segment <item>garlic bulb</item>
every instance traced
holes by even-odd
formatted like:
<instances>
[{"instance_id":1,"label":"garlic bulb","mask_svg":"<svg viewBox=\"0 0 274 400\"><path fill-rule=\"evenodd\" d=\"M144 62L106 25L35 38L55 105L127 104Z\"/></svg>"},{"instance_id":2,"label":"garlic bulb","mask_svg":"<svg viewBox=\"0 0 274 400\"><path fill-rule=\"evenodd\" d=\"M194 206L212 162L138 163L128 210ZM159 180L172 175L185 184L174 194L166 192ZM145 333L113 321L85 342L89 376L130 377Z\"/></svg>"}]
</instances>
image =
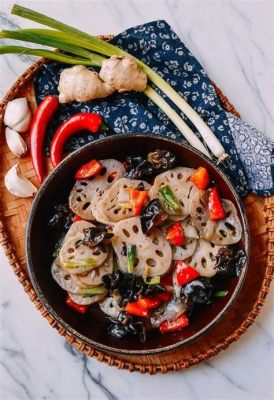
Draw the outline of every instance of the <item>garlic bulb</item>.
<instances>
[{"instance_id":1,"label":"garlic bulb","mask_svg":"<svg viewBox=\"0 0 274 400\"><path fill-rule=\"evenodd\" d=\"M27 151L27 146L24 140L19 133L12 129L8 127L6 127L5 134L6 142L9 148L12 153L19 157L23 156Z\"/></svg>"},{"instance_id":2,"label":"garlic bulb","mask_svg":"<svg viewBox=\"0 0 274 400\"><path fill-rule=\"evenodd\" d=\"M27 179L21 175L18 169L18 163L11 168L9 170L5 176L4 181L6 187L9 192L18 197L28 197L32 196L37 192L37 188Z\"/></svg>"},{"instance_id":3,"label":"garlic bulb","mask_svg":"<svg viewBox=\"0 0 274 400\"><path fill-rule=\"evenodd\" d=\"M32 115L27 102L26 98L18 98L9 102L6 107L4 118L4 124L14 130L21 133L27 131L31 123Z\"/></svg>"}]
</instances>

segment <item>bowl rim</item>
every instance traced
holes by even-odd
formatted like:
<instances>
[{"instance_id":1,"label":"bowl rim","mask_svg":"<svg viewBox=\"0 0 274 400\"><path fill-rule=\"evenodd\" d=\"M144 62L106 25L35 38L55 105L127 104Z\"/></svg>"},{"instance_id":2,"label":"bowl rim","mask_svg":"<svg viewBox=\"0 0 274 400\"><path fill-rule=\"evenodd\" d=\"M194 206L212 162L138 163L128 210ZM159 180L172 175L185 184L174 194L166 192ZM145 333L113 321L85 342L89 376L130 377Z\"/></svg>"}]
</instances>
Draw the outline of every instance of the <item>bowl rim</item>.
<instances>
[{"instance_id":1,"label":"bowl rim","mask_svg":"<svg viewBox=\"0 0 274 400\"><path fill-rule=\"evenodd\" d=\"M25 248L28 274L34 289L39 299L50 315L65 329L87 345L108 353L120 355L140 355L140 356L164 353L185 346L194 341L212 328L229 311L236 300L240 292L247 274L250 256L250 235L246 213L241 200L229 178L222 170L200 151L193 148L189 145L169 137L165 137L153 134L134 134L127 133L123 134L117 134L110 136L97 139L72 152L62 160L60 164L50 172L39 189L34 198L28 218L26 227ZM244 246L246 254L246 263L242 271L237 284L230 299L222 310L206 325L200 330L190 337L179 341L174 344L154 349L144 349L134 350L117 348L100 343L88 338L80 333L67 323L60 316L51 306L46 299L37 281L33 268L31 256L30 234L33 221L37 207L41 198L46 190L48 185L70 160L78 157L81 152L88 148L105 141L128 140L139 137L140 138L160 139L164 142L171 142L178 146L183 147L207 161L219 174L231 191L236 200L239 207L240 215L243 222L243 226Z\"/></svg>"}]
</instances>

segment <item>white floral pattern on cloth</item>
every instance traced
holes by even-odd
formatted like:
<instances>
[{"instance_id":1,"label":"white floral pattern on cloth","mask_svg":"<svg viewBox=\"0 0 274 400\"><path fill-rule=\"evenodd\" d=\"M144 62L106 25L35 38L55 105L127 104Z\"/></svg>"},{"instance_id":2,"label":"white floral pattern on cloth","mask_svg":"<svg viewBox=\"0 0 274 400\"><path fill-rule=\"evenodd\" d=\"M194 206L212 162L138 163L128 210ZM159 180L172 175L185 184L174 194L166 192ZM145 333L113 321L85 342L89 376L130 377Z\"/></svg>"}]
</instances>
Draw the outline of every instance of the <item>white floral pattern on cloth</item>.
<instances>
[{"instance_id":1,"label":"white floral pattern on cloth","mask_svg":"<svg viewBox=\"0 0 274 400\"><path fill-rule=\"evenodd\" d=\"M268 139L260 132L255 128L244 122L240 119L227 112L227 116L231 132L234 140L234 144L238 153L239 154L247 176L249 188L252 192L261 195L272 195L274 192L273 188L274 156L274 143Z\"/></svg>"},{"instance_id":2,"label":"white floral pattern on cloth","mask_svg":"<svg viewBox=\"0 0 274 400\"><path fill-rule=\"evenodd\" d=\"M202 117L222 143L229 156L229 163L221 166L230 178L240 196L245 196L249 190L257 190L248 186L248 179L240 155L237 151L227 116L220 103L211 81L200 64L184 45L165 21L156 21L144 25L131 28L115 37L112 42L143 61L156 71L177 90ZM114 134L129 133L143 133L167 136L180 141L185 141L181 134L163 112L141 93L132 93L122 94L115 93L106 100L97 100L85 103L74 103L61 106L49 127L45 145L47 153L51 137L59 124L73 114L80 112L94 112L102 115L110 129L108 133L92 135L86 131L70 139L66 145L66 151L72 151L97 138ZM57 88L60 74L63 69L69 67L55 63L50 63L41 67L35 78L35 93L38 104L48 94L58 94ZM260 194L269 194L269 185L260 189ZM185 119L189 126L197 133L191 122ZM169 100L164 96L170 104Z\"/></svg>"}]
</instances>

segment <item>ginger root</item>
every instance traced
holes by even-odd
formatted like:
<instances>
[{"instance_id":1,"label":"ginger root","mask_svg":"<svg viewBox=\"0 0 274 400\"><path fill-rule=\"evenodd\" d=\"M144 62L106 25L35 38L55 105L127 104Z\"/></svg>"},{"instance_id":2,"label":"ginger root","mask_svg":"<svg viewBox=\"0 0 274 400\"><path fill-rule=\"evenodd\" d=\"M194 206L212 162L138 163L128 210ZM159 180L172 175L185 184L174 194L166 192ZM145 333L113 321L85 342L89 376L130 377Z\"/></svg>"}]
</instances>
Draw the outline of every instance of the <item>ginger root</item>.
<instances>
[{"instance_id":1,"label":"ginger root","mask_svg":"<svg viewBox=\"0 0 274 400\"><path fill-rule=\"evenodd\" d=\"M138 66L136 60L132 57L123 57L111 56L108 60L103 61L101 69L99 73L100 78L105 82L113 87L113 89L119 92L134 91L141 92L145 90L147 83L147 76Z\"/></svg>"},{"instance_id":2,"label":"ginger root","mask_svg":"<svg viewBox=\"0 0 274 400\"><path fill-rule=\"evenodd\" d=\"M80 65L79 65L63 70L61 74L58 88L59 94L59 103L68 103L73 101L84 102L99 98L103 98L111 95L114 91L113 87L109 84L101 80L98 73L90 71L84 66Z\"/></svg>"}]
</instances>

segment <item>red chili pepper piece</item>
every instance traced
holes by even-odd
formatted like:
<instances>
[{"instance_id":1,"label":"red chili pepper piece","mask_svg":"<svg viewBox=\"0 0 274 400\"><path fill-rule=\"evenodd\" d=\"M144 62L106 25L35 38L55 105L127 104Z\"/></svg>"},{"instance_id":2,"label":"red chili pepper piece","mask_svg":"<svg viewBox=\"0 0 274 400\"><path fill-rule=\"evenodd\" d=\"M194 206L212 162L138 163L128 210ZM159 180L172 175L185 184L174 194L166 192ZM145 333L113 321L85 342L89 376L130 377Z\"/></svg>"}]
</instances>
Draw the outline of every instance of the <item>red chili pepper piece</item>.
<instances>
[{"instance_id":1,"label":"red chili pepper piece","mask_svg":"<svg viewBox=\"0 0 274 400\"><path fill-rule=\"evenodd\" d=\"M161 304L161 301L159 299L155 298L150 298L146 297L148 298L139 298L137 302L137 305L141 308L147 310L151 309L156 308Z\"/></svg>"},{"instance_id":2,"label":"red chili pepper piece","mask_svg":"<svg viewBox=\"0 0 274 400\"><path fill-rule=\"evenodd\" d=\"M226 213L223 207L222 202L216 187L212 187L214 188L210 188L209 194L208 203L209 214L210 220L215 221L223 219L226 217Z\"/></svg>"},{"instance_id":3,"label":"red chili pepper piece","mask_svg":"<svg viewBox=\"0 0 274 400\"><path fill-rule=\"evenodd\" d=\"M177 222L171 226L168 230L166 237L166 239L173 245L183 246L185 240L184 235L184 231L180 223L181 222Z\"/></svg>"},{"instance_id":4,"label":"red chili pepper piece","mask_svg":"<svg viewBox=\"0 0 274 400\"><path fill-rule=\"evenodd\" d=\"M103 168L103 166L99 161L95 160L91 160L91 161L85 164L76 172L75 177L77 180L90 178L95 176L98 175Z\"/></svg>"},{"instance_id":5,"label":"red chili pepper piece","mask_svg":"<svg viewBox=\"0 0 274 400\"><path fill-rule=\"evenodd\" d=\"M208 172L205 167L199 167L190 178L190 179L194 184L196 187L202 190L205 190L209 186L210 180Z\"/></svg>"},{"instance_id":6,"label":"red chili pepper piece","mask_svg":"<svg viewBox=\"0 0 274 400\"><path fill-rule=\"evenodd\" d=\"M49 95L45 97L41 103L38 106L33 116L30 129L30 149L33 165L40 184L44 178L44 173L42 151L44 139L49 121L59 106L59 102L56 96Z\"/></svg>"},{"instance_id":7,"label":"red chili pepper piece","mask_svg":"<svg viewBox=\"0 0 274 400\"><path fill-rule=\"evenodd\" d=\"M129 313L130 314L141 317L147 317L148 315L148 310L140 307L137 303L137 302L131 302L127 303L126 308L125 306L125 311Z\"/></svg>"},{"instance_id":8,"label":"red chili pepper piece","mask_svg":"<svg viewBox=\"0 0 274 400\"><path fill-rule=\"evenodd\" d=\"M97 133L100 129L103 120L101 116L96 114L90 113L79 113L74 115L62 123L62 124L56 131L52 140L50 151L50 156L52 164L54 167L61 162L63 148L65 143L69 137L80 131L85 130L91 131L93 133Z\"/></svg>"},{"instance_id":9,"label":"red chili pepper piece","mask_svg":"<svg viewBox=\"0 0 274 400\"><path fill-rule=\"evenodd\" d=\"M77 215L75 215L73 219L73 222L77 222L83 220L83 218Z\"/></svg>"},{"instance_id":10,"label":"red chili pepper piece","mask_svg":"<svg viewBox=\"0 0 274 400\"><path fill-rule=\"evenodd\" d=\"M141 191L134 189L130 189L130 198L132 203L133 213L134 211L134 216L136 216L140 215L143 208L148 198L148 191Z\"/></svg>"},{"instance_id":11,"label":"red chili pepper piece","mask_svg":"<svg viewBox=\"0 0 274 400\"><path fill-rule=\"evenodd\" d=\"M163 293L157 293L155 297L160 300L160 301L164 303L169 301L170 300L172 296L172 292L168 291L167 291Z\"/></svg>"},{"instance_id":12,"label":"red chili pepper piece","mask_svg":"<svg viewBox=\"0 0 274 400\"><path fill-rule=\"evenodd\" d=\"M186 284L197 278L200 274L197 270L181 261L177 261L176 264L176 276L178 284L179 285L181 286Z\"/></svg>"},{"instance_id":13,"label":"red chili pepper piece","mask_svg":"<svg viewBox=\"0 0 274 400\"><path fill-rule=\"evenodd\" d=\"M86 305L81 305L77 304L68 296L66 300L66 304L70 307L79 312L83 314L85 314L88 308L88 306Z\"/></svg>"},{"instance_id":14,"label":"red chili pepper piece","mask_svg":"<svg viewBox=\"0 0 274 400\"><path fill-rule=\"evenodd\" d=\"M189 321L187 316L185 315L187 314L183 314L174 320L168 321L164 321L160 324L159 329L161 333L172 332L177 331L189 325Z\"/></svg>"}]
</instances>

